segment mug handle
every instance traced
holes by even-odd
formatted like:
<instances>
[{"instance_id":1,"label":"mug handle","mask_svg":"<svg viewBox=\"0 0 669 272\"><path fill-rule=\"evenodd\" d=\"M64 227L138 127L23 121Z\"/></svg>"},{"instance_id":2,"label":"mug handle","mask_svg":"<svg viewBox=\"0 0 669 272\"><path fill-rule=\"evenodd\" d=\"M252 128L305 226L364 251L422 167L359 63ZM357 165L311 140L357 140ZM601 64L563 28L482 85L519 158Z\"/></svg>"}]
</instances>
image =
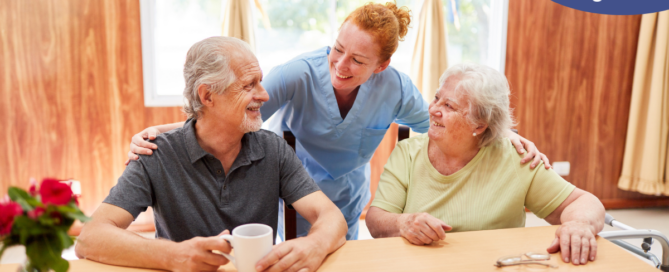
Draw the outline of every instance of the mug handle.
<instances>
[{"instance_id":1,"label":"mug handle","mask_svg":"<svg viewBox=\"0 0 669 272\"><path fill-rule=\"evenodd\" d=\"M233 241L234 240L233 236L228 234L224 234L219 237L221 239L223 239L229 242L232 247L234 248ZM234 264L236 268L236 262L234 257L226 253L220 252L221 251L217 252L222 255L233 263Z\"/></svg>"}]
</instances>

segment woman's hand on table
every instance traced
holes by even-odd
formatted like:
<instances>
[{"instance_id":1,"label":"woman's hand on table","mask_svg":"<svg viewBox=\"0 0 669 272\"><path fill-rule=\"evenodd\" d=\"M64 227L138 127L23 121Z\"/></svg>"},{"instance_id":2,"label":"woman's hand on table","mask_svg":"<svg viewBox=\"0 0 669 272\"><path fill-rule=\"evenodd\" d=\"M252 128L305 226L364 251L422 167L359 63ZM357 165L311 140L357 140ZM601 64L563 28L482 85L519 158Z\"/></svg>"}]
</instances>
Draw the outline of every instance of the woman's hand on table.
<instances>
[{"instance_id":1,"label":"woman's hand on table","mask_svg":"<svg viewBox=\"0 0 669 272\"><path fill-rule=\"evenodd\" d=\"M230 253L231 248L227 241L220 238L219 236L225 234L229 234L229 230L226 230L218 236L208 237L196 237L176 244L177 248L171 251L175 254L171 259L171 270L176 272L189 271L217 271L219 266L227 264L229 260L219 254L211 252L215 250L226 253Z\"/></svg>"},{"instance_id":2,"label":"woman's hand on table","mask_svg":"<svg viewBox=\"0 0 669 272\"><path fill-rule=\"evenodd\" d=\"M568 263L571 261L574 265L585 264L589 261L594 261L597 253L597 243L595 237L595 231L593 226L587 222L569 221L562 224L556 231L556 237L546 251L550 253L554 253L561 251L562 258L564 262Z\"/></svg>"},{"instance_id":3,"label":"woman's hand on table","mask_svg":"<svg viewBox=\"0 0 669 272\"><path fill-rule=\"evenodd\" d=\"M320 266L327 254L325 250L314 241L308 237L301 237L296 239L290 240L274 246L271 252L257 263L256 270L259 271L275 272L282 271L297 271L301 272L312 271L316 271Z\"/></svg>"},{"instance_id":4,"label":"woman's hand on table","mask_svg":"<svg viewBox=\"0 0 669 272\"><path fill-rule=\"evenodd\" d=\"M398 219L398 224L401 236L408 240L411 243L417 245L425 245L430 244L433 242L445 239L445 231L450 231L452 227L427 213L410 213L406 214L402 214Z\"/></svg>"},{"instance_id":5,"label":"woman's hand on table","mask_svg":"<svg viewBox=\"0 0 669 272\"><path fill-rule=\"evenodd\" d=\"M552 167L549 160L546 155L545 155L538 150L534 143L515 133L509 130L506 135L510 140L517 150L518 153L521 154L527 153L523 159L521 159L521 165L531 161L530 168L533 169L538 165L540 161L543 161L546 169L550 169Z\"/></svg>"},{"instance_id":6,"label":"woman's hand on table","mask_svg":"<svg viewBox=\"0 0 669 272\"><path fill-rule=\"evenodd\" d=\"M130 150L128 153L128 159L125 163L127 166L131 160L138 160L139 158L138 154L151 155L153 149L157 149L157 145L149 142L146 140L153 140L161 133L158 129L153 127L150 127L145 129L141 132L133 136L130 145Z\"/></svg>"}]
</instances>

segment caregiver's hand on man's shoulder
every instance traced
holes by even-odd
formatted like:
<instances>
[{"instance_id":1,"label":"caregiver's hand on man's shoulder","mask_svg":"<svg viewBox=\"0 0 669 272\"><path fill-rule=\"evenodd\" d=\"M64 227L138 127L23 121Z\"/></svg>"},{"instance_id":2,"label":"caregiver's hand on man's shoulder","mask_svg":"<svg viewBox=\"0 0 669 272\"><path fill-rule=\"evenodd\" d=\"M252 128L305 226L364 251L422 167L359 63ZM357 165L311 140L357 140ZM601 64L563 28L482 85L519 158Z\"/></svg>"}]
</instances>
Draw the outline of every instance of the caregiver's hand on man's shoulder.
<instances>
[{"instance_id":1,"label":"caregiver's hand on man's shoulder","mask_svg":"<svg viewBox=\"0 0 669 272\"><path fill-rule=\"evenodd\" d=\"M400 234L403 237L413 244L420 245L426 245L439 240L444 240L446 236L445 231L450 231L452 227L438 219L427 213L407 213L399 216L398 223Z\"/></svg>"},{"instance_id":2,"label":"caregiver's hand on man's shoulder","mask_svg":"<svg viewBox=\"0 0 669 272\"><path fill-rule=\"evenodd\" d=\"M151 150L157 149L157 145L152 143L146 140L154 140L161 132L157 128L153 127L149 127L140 132L136 134L132 137L129 149L128 155L128 159L125 163L126 166L132 160L138 160L140 154L145 155L150 155L154 152Z\"/></svg>"},{"instance_id":3,"label":"caregiver's hand on man's shoulder","mask_svg":"<svg viewBox=\"0 0 669 272\"><path fill-rule=\"evenodd\" d=\"M154 150L158 148L158 146L148 141L156 139L157 135L183 126L186 122L178 122L176 123L166 124L149 127L138 133L133 136L131 140L130 146L130 150L128 153L128 159L125 163L127 166L131 160L138 160L140 155L152 155Z\"/></svg>"}]
</instances>

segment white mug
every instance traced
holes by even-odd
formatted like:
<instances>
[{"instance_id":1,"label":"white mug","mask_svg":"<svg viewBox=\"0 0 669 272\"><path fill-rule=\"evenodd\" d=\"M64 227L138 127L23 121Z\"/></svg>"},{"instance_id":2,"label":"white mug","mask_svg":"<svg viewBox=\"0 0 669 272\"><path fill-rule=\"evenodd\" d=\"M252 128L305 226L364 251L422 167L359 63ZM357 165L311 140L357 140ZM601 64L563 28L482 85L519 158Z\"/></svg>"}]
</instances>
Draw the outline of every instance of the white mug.
<instances>
[{"instance_id":1,"label":"white mug","mask_svg":"<svg viewBox=\"0 0 669 272\"><path fill-rule=\"evenodd\" d=\"M256 263L271 252L273 244L273 229L269 226L262 224L247 224L236 227L232 232L232 235L226 234L219 237L228 241L234 250L235 257L229 255L221 252L221 254L232 262L239 272L255 272Z\"/></svg>"}]
</instances>

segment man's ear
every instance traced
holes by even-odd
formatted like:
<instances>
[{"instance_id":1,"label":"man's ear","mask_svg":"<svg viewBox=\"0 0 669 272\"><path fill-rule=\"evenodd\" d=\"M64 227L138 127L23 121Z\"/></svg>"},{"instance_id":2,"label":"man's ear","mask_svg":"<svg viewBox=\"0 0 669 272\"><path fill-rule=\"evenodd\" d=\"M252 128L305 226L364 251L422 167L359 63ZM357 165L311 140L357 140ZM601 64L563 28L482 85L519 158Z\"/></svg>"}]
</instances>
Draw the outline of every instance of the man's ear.
<instances>
[{"instance_id":1,"label":"man's ear","mask_svg":"<svg viewBox=\"0 0 669 272\"><path fill-rule=\"evenodd\" d=\"M205 84L200 84L198 87L198 95L200 99L200 102L204 105L211 106L213 102L211 98L212 93L209 90L209 86Z\"/></svg>"},{"instance_id":2,"label":"man's ear","mask_svg":"<svg viewBox=\"0 0 669 272\"><path fill-rule=\"evenodd\" d=\"M388 59L388 60L380 64L380 66L375 69L374 72L375 73L379 73L383 71L388 67L390 63L390 59Z\"/></svg>"}]
</instances>

